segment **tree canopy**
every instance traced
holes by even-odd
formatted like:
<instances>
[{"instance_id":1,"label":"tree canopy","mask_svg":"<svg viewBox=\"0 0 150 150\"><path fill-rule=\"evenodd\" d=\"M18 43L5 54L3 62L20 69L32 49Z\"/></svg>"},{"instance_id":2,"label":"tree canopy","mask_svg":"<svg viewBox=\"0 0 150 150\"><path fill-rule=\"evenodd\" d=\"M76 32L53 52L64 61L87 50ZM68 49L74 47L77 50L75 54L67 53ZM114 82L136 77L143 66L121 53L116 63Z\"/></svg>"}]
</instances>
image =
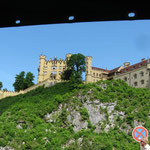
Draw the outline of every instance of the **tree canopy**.
<instances>
[{"instance_id":1,"label":"tree canopy","mask_svg":"<svg viewBox=\"0 0 150 150\"><path fill-rule=\"evenodd\" d=\"M1 81L0 82L0 91L2 89L3 85Z\"/></svg>"},{"instance_id":2,"label":"tree canopy","mask_svg":"<svg viewBox=\"0 0 150 150\"><path fill-rule=\"evenodd\" d=\"M26 76L25 77L25 72L23 71L18 75L16 75L14 84L13 84L15 91L18 91L23 90L27 88L32 86L33 84L34 86L33 79L34 81L34 76L31 72L27 72Z\"/></svg>"},{"instance_id":3,"label":"tree canopy","mask_svg":"<svg viewBox=\"0 0 150 150\"><path fill-rule=\"evenodd\" d=\"M64 80L69 80L73 82L78 83L82 82L82 73L85 72L86 67L85 66L85 56L79 53L77 54L72 54L70 58L67 59L67 68L63 73L61 78Z\"/></svg>"}]
</instances>

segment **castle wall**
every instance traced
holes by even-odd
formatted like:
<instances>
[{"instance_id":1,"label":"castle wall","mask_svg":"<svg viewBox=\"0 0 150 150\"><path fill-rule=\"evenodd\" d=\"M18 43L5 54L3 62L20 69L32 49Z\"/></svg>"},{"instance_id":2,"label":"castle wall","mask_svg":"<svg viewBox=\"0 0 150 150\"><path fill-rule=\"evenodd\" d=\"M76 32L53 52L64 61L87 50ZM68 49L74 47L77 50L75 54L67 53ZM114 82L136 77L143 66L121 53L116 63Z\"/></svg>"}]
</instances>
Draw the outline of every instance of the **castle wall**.
<instances>
[{"instance_id":1,"label":"castle wall","mask_svg":"<svg viewBox=\"0 0 150 150\"><path fill-rule=\"evenodd\" d=\"M103 69L98 68L94 67L92 67L92 57L91 56L87 56L86 59L86 83L92 82L96 82L100 80L107 80L108 76L107 77L108 73L108 72Z\"/></svg>"},{"instance_id":2,"label":"castle wall","mask_svg":"<svg viewBox=\"0 0 150 150\"><path fill-rule=\"evenodd\" d=\"M46 79L48 80L45 80L28 88L19 92L7 91L1 91L0 89L0 99L1 99L11 96L16 96L20 94L24 94L33 90L39 87L39 86L43 86L44 84L44 87L49 87L55 85L57 83L61 82L61 80L56 80L58 81L54 80Z\"/></svg>"},{"instance_id":3,"label":"castle wall","mask_svg":"<svg viewBox=\"0 0 150 150\"><path fill-rule=\"evenodd\" d=\"M102 70L92 69L92 71L91 75L92 79L91 82L96 82L100 80L107 80L108 76L108 72Z\"/></svg>"},{"instance_id":4,"label":"castle wall","mask_svg":"<svg viewBox=\"0 0 150 150\"><path fill-rule=\"evenodd\" d=\"M9 91L1 91L0 89L0 99L5 98L11 96L15 96L21 94L25 93L24 92L24 91L17 92Z\"/></svg>"},{"instance_id":5,"label":"castle wall","mask_svg":"<svg viewBox=\"0 0 150 150\"><path fill-rule=\"evenodd\" d=\"M71 57L71 54L67 54L65 60L60 60L62 59L57 60L56 56L53 61L51 58L50 60L46 61L46 56L40 56L39 66L38 73L38 83L29 88L19 92L5 91L1 91L0 89L0 99L11 96L15 96L17 95L26 93L39 87L40 86L49 87L59 82L61 82L61 74L67 67L66 61ZM147 66L144 66L137 69L134 69L131 71L126 72L122 73L117 72L111 77L114 79L120 79L126 81L127 84L134 87L150 88L150 63L147 63ZM100 80L105 80L109 79L108 76L109 73L108 70L103 69L95 67L92 67L92 58L91 56L87 56L86 59L86 83L92 82L96 82ZM122 65L119 69L119 72L122 68L123 69ZM129 65L129 63L126 63L126 65ZM136 78L135 76L136 74Z\"/></svg>"},{"instance_id":6,"label":"castle wall","mask_svg":"<svg viewBox=\"0 0 150 150\"><path fill-rule=\"evenodd\" d=\"M124 80L129 86L140 88L147 88L149 85L148 86L150 78L149 73L148 69L147 71L147 66L146 66L136 69L133 70L125 73L119 74L117 76L113 76L115 77L113 78L117 80L118 79Z\"/></svg>"},{"instance_id":7,"label":"castle wall","mask_svg":"<svg viewBox=\"0 0 150 150\"><path fill-rule=\"evenodd\" d=\"M54 80L47 79L43 81L28 88L24 90L24 93L26 93L39 87L39 86L43 86L44 84L44 87L49 87L56 84L57 83L61 82L59 79L57 82Z\"/></svg>"}]
</instances>

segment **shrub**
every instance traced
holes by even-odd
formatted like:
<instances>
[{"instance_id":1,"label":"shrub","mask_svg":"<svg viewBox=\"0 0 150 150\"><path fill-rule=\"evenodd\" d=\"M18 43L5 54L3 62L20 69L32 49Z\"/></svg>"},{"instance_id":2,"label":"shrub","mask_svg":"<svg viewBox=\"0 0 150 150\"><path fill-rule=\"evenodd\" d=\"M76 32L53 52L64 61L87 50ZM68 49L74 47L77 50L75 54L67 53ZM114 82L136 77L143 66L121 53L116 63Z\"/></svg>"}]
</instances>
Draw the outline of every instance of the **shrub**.
<instances>
[{"instance_id":1,"label":"shrub","mask_svg":"<svg viewBox=\"0 0 150 150\"><path fill-rule=\"evenodd\" d=\"M86 108L81 108L80 111L81 117L82 115L82 120L88 120L89 118L88 112Z\"/></svg>"}]
</instances>

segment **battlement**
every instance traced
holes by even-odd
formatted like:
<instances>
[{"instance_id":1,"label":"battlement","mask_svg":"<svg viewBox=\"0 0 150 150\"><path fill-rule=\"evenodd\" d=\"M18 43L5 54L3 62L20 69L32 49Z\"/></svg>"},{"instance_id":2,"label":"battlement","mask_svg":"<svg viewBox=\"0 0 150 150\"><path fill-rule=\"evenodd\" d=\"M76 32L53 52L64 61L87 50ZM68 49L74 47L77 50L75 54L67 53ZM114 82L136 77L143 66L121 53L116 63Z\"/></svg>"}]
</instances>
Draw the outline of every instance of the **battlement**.
<instances>
[{"instance_id":1,"label":"battlement","mask_svg":"<svg viewBox=\"0 0 150 150\"><path fill-rule=\"evenodd\" d=\"M47 66L48 63L52 64L57 63L61 63L59 64L64 63L65 65L66 61L66 60L59 58L58 60L56 56L55 55L54 59L50 58L49 60L46 60L46 56L44 55L40 55L40 61L41 59L44 60L43 64L44 62ZM71 54L67 54L66 57L66 59L71 56Z\"/></svg>"},{"instance_id":2,"label":"battlement","mask_svg":"<svg viewBox=\"0 0 150 150\"><path fill-rule=\"evenodd\" d=\"M46 56L44 55L40 55L40 59L45 59L46 61Z\"/></svg>"},{"instance_id":3,"label":"battlement","mask_svg":"<svg viewBox=\"0 0 150 150\"><path fill-rule=\"evenodd\" d=\"M0 90L0 93L13 93L11 94L15 93L14 94L18 93L23 92L23 90L19 91L20 92L10 91L6 91Z\"/></svg>"},{"instance_id":4,"label":"battlement","mask_svg":"<svg viewBox=\"0 0 150 150\"><path fill-rule=\"evenodd\" d=\"M67 60L63 60L60 58L61 59L54 58L52 61L51 57L48 61L45 61L46 64L50 63L54 64L52 63L64 63L65 65L66 61Z\"/></svg>"},{"instance_id":5,"label":"battlement","mask_svg":"<svg viewBox=\"0 0 150 150\"><path fill-rule=\"evenodd\" d=\"M53 80L57 80L57 81L61 80L61 75L63 72L67 67L67 63L66 63L69 58L70 58L72 54L68 53L67 55L66 53L66 57L65 60L60 58L61 59L57 59L56 55L53 59L51 58L48 60L46 60L46 56L42 56L42 54L40 57L38 73L38 83L43 82L43 81L48 79ZM52 76L53 75L55 76Z\"/></svg>"},{"instance_id":6,"label":"battlement","mask_svg":"<svg viewBox=\"0 0 150 150\"><path fill-rule=\"evenodd\" d=\"M0 90L0 99L11 96L15 96L21 94L25 93L24 92L23 90L19 91L20 92L10 91L4 91Z\"/></svg>"},{"instance_id":7,"label":"battlement","mask_svg":"<svg viewBox=\"0 0 150 150\"><path fill-rule=\"evenodd\" d=\"M86 59L92 59L92 56L86 56Z\"/></svg>"}]
</instances>

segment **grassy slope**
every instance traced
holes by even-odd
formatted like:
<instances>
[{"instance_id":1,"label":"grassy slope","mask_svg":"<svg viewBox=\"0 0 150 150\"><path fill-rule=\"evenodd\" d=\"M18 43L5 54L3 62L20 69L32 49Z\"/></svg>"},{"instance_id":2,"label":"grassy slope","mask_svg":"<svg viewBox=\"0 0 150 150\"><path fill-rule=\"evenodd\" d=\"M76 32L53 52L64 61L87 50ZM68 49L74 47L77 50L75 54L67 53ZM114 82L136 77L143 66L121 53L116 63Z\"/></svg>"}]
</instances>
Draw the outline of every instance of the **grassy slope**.
<instances>
[{"instance_id":1,"label":"grassy slope","mask_svg":"<svg viewBox=\"0 0 150 150\"><path fill-rule=\"evenodd\" d=\"M37 89L26 94L13 97L6 98L0 101L0 146L4 147L8 145L16 149L52 149L57 150L61 149L61 146L71 139L75 139L75 143L71 145L68 149L95 149L93 150L99 149L108 150L114 147L118 150L123 149L133 150L139 149L139 145L132 138L131 131L127 134L119 130L117 126L124 128L127 126L122 127L123 123L125 122L133 128L133 120L144 122L144 126L148 129L150 128L150 119L148 118L148 114L150 111L150 91L146 89L137 89L127 86L127 84L122 81L106 81L92 84L83 85L79 85L78 89L72 90L68 83L61 83L49 88L45 88L41 87ZM112 129L107 133L104 132L100 134L93 133L93 128L90 128L90 130L83 130L75 134L73 130L72 126L67 126L65 121L67 113L64 109L56 123L45 123L44 117L47 113L51 113L53 110L57 110L60 103L69 103L72 99L73 95L77 97L78 94L86 95L91 88L93 92L89 95L91 100L98 99L102 102L113 102L117 101L117 105L114 110L123 111L126 113L126 117L122 120L119 118L116 119L116 127ZM83 138L83 145L79 146L77 143L78 138L82 136ZM106 83L108 87L104 91L99 85L103 83ZM23 122L22 125L23 129L17 129L18 121ZM77 101L74 101L74 105L81 102ZM92 141L92 145L88 144L88 141ZM50 141L47 144L46 140Z\"/></svg>"}]
</instances>

